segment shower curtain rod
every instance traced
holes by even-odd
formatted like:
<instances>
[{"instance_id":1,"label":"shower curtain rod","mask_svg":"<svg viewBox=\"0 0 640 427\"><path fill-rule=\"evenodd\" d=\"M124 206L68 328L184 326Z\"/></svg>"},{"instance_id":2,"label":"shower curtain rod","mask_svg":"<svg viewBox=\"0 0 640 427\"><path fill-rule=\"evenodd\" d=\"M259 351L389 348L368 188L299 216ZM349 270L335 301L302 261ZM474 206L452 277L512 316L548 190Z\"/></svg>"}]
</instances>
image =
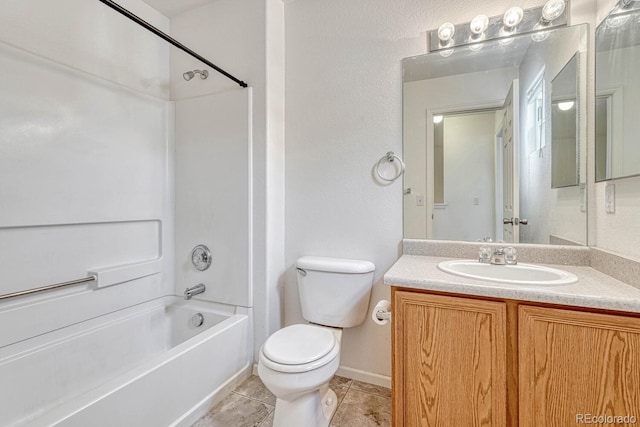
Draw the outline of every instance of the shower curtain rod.
<instances>
[{"instance_id":1,"label":"shower curtain rod","mask_svg":"<svg viewBox=\"0 0 640 427\"><path fill-rule=\"evenodd\" d=\"M248 85L248 84L225 71L197 53L182 44L168 35L147 22L111 0L99 0L99 1L133 21L166 41L172 45L204 63L223 75L232 80L245 89Z\"/></svg>"}]
</instances>

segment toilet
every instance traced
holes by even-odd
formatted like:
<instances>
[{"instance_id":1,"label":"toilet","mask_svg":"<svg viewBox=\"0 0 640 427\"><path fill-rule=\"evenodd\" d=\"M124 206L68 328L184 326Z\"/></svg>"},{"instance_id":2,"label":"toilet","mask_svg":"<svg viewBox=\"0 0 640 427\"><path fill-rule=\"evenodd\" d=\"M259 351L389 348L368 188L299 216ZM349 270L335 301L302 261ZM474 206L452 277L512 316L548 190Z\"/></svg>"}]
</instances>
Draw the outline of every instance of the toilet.
<instances>
[{"instance_id":1,"label":"toilet","mask_svg":"<svg viewBox=\"0 0 640 427\"><path fill-rule=\"evenodd\" d=\"M273 427L327 427L338 403L336 395L329 387L329 382L339 367L342 329L360 325L366 319L375 268L370 261L305 256L297 260L296 265L298 286L303 317L310 324L297 324L278 330L268 338L260 350L258 368L258 373L263 383L277 397Z\"/></svg>"}]
</instances>

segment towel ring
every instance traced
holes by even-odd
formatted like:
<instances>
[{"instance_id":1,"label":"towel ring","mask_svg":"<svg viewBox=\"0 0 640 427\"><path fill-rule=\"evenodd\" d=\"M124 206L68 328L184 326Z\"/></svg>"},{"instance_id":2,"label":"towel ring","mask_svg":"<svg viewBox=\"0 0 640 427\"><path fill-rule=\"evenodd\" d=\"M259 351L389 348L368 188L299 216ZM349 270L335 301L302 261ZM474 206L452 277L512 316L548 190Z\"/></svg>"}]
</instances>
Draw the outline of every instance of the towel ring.
<instances>
[{"instance_id":1,"label":"towel ring","mask_svg":"<svg viewBox=\"0 0 640 427\"><path fill-rule=\"evenodd\" d=\"M387 182L393 182L403 174L405 170L405 165L401 158L396 155L393 151L388 151L377 163L375 170L378 177L380 179ZM385 161L392 163L397 159L400 165L400 168L398 172L395 176L391 178L384 178L380 172L380 167L383 161L387 160Z\"/></svg>"}]
</instances>

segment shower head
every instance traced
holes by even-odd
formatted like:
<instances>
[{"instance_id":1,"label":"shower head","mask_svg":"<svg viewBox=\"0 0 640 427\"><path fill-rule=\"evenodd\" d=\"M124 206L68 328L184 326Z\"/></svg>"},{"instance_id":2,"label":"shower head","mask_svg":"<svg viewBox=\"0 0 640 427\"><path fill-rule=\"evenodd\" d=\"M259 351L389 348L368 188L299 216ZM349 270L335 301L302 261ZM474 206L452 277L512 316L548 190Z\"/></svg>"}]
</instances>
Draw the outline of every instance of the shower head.
<instances>
[{"instance_id":1,"label":"shower head","mask_svg":"<svg viewBox=\"0 0 640 427\"><path fill-rule=\"evenodd\" d=\"M191 80L195 75L195 74L199 74L202 80L207 78L209 74L207 70L194 70L192 71L188 71L184 73L183 74L183 78L187 81Z\"/></svg>"}]
</instances>

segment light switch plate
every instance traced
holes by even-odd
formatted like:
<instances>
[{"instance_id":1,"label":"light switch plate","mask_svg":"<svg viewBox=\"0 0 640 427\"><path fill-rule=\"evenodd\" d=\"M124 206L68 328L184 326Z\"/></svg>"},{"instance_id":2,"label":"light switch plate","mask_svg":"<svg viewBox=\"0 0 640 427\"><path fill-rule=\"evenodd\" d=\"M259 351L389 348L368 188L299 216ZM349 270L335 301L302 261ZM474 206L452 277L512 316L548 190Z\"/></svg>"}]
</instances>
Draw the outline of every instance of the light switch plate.
<instances>
[{"instance_id":1,"label":"light switch plate","mask_svg":"<svg viewBox=\"0 0 640 427\"><path fill-rule=\"evenodd\" d=\"M606 213L610 213L611 214L615 213L615 185L613 184L608 184L606 185L605 194L605 207Z\"/></svg>"},{"instance_id":2,"label":"light switch plate","mask_svg":"<svg viewBox=\"0 0 640 427\"><path fill-rule=\"evenodd\" d=\"M416 206L424 206L424 196L420 195L416 195Z\"/></svg>"}]
</instances>

